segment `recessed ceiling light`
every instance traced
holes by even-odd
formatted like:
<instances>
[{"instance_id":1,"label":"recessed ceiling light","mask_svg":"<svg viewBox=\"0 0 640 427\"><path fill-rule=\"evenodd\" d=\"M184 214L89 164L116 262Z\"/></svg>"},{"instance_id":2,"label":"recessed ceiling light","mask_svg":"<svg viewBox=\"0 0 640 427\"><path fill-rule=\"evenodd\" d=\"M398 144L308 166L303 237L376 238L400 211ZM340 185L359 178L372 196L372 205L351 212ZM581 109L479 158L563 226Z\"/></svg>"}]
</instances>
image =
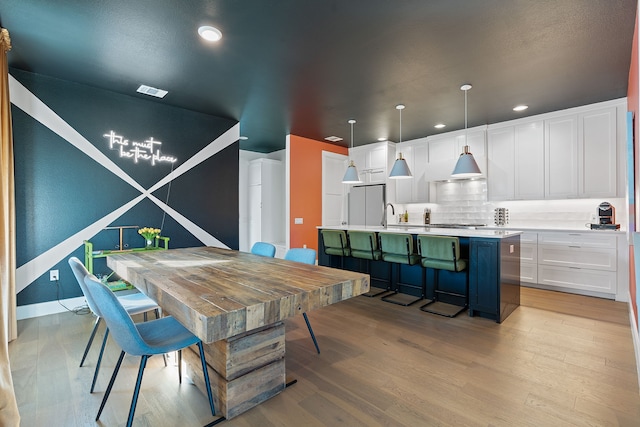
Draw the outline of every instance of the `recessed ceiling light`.
<instances>
[{"instance_id":1,"label":"recessed ceiling light","mask_svg":"<svg viewBox=\"0 0 640 427\"><path fill-rule=\"evenodd\" d=\"M529 108L528 107L527 105L518 105L513 108L513 111L520 112L525 110Z\"/></svg>"},{"instance_id":2,"label":"recessed ceiling light","mask_svg":"<svg viewBox=\"0 0 640 427\"><path fill-rule=\"evenodd\" d=\"M385 137L379 137L377 140L381 142L386 141L387 141L387 138Z\"/></svg>"},{"instance_id":3,"label":"recessed ceiling light","mask_svg":"<svg viewBox=\"0 0 640 427\"><path fill-rule=\"evenodd\" d=\"M205 40L214 42L219 41L222 37L221 31L214 27L210 26L202 26L198 28L199 35Z\"/></svg>"},{"instance_id":4,"label":"recessed ceiling light","mask_svg":"<svg viewBox=\"0 0 640 427\"><path fill-rule=\"evenodd\" d=\"M343 138L335 136L328 136L323 139L333 142L338 142L343 140Z\"/></svg>"},{"instance_id":5,"label":"recessed ceiling light","mask_svg":"<svg viewBox=\"0 0 640 427\"><path fill-rule=\"evenodd\" d=\"M441 123L437 124L434 127L437 129L441 129L445 127L446 127L446 125Z\"/></svg>"},{"instance_id":6,"label":"recessed ceiling light","mask_svg":"<svg viewBox=\"0 0 640 427\"><path fill-rule=\"evenodd\" d=\"M239 136L239 140L247 140L250 139L246 136Z\"/></svg>"},{"instance_id":7,"label":"recessed ceiling light","mask_svg":"<svg viewBox=\"0 0 640 427\"><path fill-rule=\"evenodd\" d=\"M140 85L138 89L137 90L138 93L141 93L160 98L163 98L168 92L168 91L151 87L149 86L144 85Z\"/></svg>"}]
</instances>

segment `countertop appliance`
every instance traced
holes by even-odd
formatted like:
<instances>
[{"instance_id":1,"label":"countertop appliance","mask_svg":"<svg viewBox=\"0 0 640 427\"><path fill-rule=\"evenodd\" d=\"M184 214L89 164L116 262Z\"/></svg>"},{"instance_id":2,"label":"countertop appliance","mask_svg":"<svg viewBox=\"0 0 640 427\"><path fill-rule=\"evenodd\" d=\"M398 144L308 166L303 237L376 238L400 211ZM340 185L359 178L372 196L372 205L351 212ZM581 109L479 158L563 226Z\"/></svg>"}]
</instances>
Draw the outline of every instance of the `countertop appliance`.
<instances>
[{"instance_id":1,"label":"countertop appliance","mask_svg":"<svg viewBox=\"0 0 640 427\"><path fill-rule=\"evenodd\" d=\"M616 230L620 228L619 224L615 224L615 208L608 202L602 202L597 209L597 223L589 225L591 229L597 229Z\"/></svg>"},{"instance_id":2,"label":"countertop appliance","mask_svg":"<svg viewBox=\"0 0 640 427\"><path fill-rule=\"evenodd\" d=\"M353 186L349 192L348 203L348 224L351 226L380 226L386 224L386 184L379 184L377 185L371 185Z\"/></svg>"}]
</instances>

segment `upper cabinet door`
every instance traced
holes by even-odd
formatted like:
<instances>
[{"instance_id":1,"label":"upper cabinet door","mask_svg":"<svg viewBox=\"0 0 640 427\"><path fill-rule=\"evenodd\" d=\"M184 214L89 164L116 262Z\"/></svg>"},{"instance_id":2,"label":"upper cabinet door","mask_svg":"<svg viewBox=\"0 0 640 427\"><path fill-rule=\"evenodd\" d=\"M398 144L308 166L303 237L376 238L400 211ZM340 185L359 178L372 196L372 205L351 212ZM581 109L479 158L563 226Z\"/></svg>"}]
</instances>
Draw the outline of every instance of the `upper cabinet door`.
<instances>
[{"instance_id":1,"label":"upper cabinet door","mask_svg":"<svg viewBox=\"0 0 640 427\"><path fill-rule=\"evenodd\" d=\"M578 166L580 180L578 190L580 197L587 198L616 197L617 193L617 156L616 107L611 107L583 113L578 116L578 140L582 143L580 147L581 151L579 156L580 162Z\"/></svg>"},{"instance_id":2,"label":"upper cabinet door","mask_svg":"<svg viewBox=\"0 0 640 427\"><path fill-rule=\"evenodd\" d=\"M573 198L578 197L578 154L577 115L574 114L545 120L545 196L550 199Z\"/></svg>"},{"instance_id":3,"label":"upper cabinet door","mask_svg":"<svg viewBox=\"0 0 640 427\"><path fill-rule=\"evenodd\" d=\"M514 178L514 198L520 200L538 200L544 198L544 129L542 120L515 126L514 131L514 157L515 161Z\"/></svg>"},{"instance_id":4,"label":"upper cabinet door","mask_svg":"<svg viewBox=\"0 0 640 427\"><path fill-rule=\"evenodd\" d=\"M413 178L409 179L394 179L396 188L396 202L401 203L410 203L414 201L413 194L414 184L413 182L416 178L415 172L413 146L407 143L400 143L396 145L396 150L403 155L411 172L412 172Z\"/></svg>"},{"instance_id":5,"label":"upper cabinet door","mask_svg":"<svg viewBox=\"0 0 640 427\"><path fill-rule=\"evenodd\" d=\"M367 168L370 169L369 184L383 184L386 182L387 174L387 159L388 151L386 145L381 145L368 151L368 164Z\"/></svg>"},{"instance_id":6,"label":"upper cabinet door","mask_svg":"<svg viewBox=\"0 0 640 427\"><path fill-rule=\"evenodd\" d=\"M427 173L427 179L430 181L435 181L451 179L451 174L454 168L459 155L457 143L457 137L452 135L444 135L428 139L428 155L429 163Z\"/></svg>"},{"instance_id":7,"label":"upper cabinet door","mask_svg":"<svg viewBox=\"0 0 640 427\"><path fill-rule=\"evenodd\" d=\"M514 163L515 156L514 141L515 135L513 126L509 126L504 128L490 129L487 134L488 135L487 150L487 178L488 200L513 200L515 196L514 177L515 170Z\"/></svg>"}]
</instances>

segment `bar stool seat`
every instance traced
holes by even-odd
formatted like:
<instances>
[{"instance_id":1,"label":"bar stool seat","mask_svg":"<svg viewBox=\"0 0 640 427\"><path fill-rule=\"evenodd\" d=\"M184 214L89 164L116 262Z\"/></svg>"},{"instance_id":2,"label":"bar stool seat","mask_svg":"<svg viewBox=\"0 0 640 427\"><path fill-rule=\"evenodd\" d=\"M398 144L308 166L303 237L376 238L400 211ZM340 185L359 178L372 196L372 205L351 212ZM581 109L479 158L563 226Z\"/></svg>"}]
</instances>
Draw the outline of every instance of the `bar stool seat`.
<instances>
[{"instance_id":1,"label":"bar stool seat","mask_svg":"<svg viewBox=\"0 0 640 427\"><path fill-rule=\"evenodd\" d=\"M348 230L348 238L350 245L352 257L366 260L369 267L371 261L377 261L382 259L382 252L379 248L378 239L376 232L370 231L360 231ZM390 281L388 281L389 284L386 289L376 288L371 288L369 292L362 294L362 296L373 297L392 290L390 286ZM367 267L367 272L370 272L370 268Z\"/></svg>"},{"instance_id":2,"label":"bar stool seat","mask_svg":"<svg viewBox=\"0 0 640 427\"><path fill-rule=\"evenodd\" d=\"M324 245L324 252L328 255L340 256L340 268L344 268L344 259L343 257L351 255L351 250L348 241L346 232L343 230L338 230L322 229L321 233Z\"/></svg>"},{"instance_id":3,"label":"bar stool seat","mask_svg":"<svg viewBox=\"0 0 640 427\"><path fill-rule=\"evenodd\" d=\"M418 248L421 255L421 265L426 268L431 268L435 270L434 291L434 296L432 300L426 304L420 307L420 310L448 317L454 317L468 307L468 273L465 277L465 288L464 293L450 292L439 289L439 275L440 270L445 270L453 272L461 272L466 270L468 261L460 258L460 246L458 237L446 236L436 236L418 235ZM447 295L463 301L462 305L446 303L439 300L440 295Z\"/></svg>"},{"instance_id":4,"label":"bar stool seat","mask_svg":"<svg viewBox=\"0 0 640 427\"><path fill-rule=\"evenodd\" d=\"M381 256L384 261L396 264L415 265L419 263L422 258L414 252L413 238L412 234L400 233L381 232L379 234L380 240ZM413 297L407 298L407 295L402 295L399 288L400 270L399 265L396 265L396 287L391 294L382 297L383 301L406 306L410 305L424 298L424 294L417 298Z\"/></svg>"}]
</instances>

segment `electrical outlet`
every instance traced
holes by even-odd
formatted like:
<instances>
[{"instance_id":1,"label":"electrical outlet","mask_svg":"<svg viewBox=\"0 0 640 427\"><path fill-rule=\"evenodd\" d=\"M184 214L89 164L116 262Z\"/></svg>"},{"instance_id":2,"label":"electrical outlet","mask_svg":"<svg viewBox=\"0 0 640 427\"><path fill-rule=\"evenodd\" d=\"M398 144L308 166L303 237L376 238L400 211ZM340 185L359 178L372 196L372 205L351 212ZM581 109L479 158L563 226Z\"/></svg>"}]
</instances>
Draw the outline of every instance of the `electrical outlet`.
<instances>
[{"instance_id":1,"label":"electrical outlet","mask_svg":"<svg viewBox=\"0 0 640 427\"><path fill-rule=\"evenodd\" d=\"M597 221L597 215L592 213L591 216L591 223L596 223Z\"/></svg>"},{"instance_id":2,"label":"electrical outlet","mask_svg":"<svg viewBox=\"0 0 640 427\"><path fill-rule=\"evenodd\" d=\"M50 281L58 281L59 279L59 270L50 270Z\"/></svg>"}]
</instances>

